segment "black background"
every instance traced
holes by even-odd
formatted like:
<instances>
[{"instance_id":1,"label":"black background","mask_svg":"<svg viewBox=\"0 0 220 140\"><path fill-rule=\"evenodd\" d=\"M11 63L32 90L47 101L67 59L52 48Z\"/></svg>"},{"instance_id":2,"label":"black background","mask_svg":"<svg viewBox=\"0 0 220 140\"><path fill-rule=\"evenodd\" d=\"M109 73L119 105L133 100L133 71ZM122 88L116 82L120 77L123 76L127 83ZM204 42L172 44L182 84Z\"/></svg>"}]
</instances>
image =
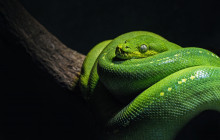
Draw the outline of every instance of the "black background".
<instances>
[{"instance_id":1,"label":"black background","mask_svg":"<svg viewBox=\"0 0 220 140\"><path fill-rule=\"evenodd\" d=\"M101 41L114 38L121 34L131 31L138 30L144 30L154 32L161 35L170 41L178 44L182 46L194 46L204 48L214 52L220 56L220 19L220 12L218 2L213 0L206 1L198 0L172 0L168 1L164 0L154 0L130 1L126 0L92 1L80 0L76 1L72 0L20 0L25 8L42 24L53 34L69 47L79 52L85 54L97 43ZM55 138L66 139L94 139L99 127L95 125L95 119L92 114L88 109L87 105L80 97L78 93L72 93L59 87L47 73L39 68L37 66L23 48L16 48L11 45L6 47L1 47L0 56L0 71L2 92L4 103L3 105L5 118L3 120L4 131L3 132L7 139L45 139L43 138L51 139ZM220 114L216 112L206 111L199 116L187 125L179 135L177 139L220 139L218 132L220 132Z\"/></svg>"}]
</instances>

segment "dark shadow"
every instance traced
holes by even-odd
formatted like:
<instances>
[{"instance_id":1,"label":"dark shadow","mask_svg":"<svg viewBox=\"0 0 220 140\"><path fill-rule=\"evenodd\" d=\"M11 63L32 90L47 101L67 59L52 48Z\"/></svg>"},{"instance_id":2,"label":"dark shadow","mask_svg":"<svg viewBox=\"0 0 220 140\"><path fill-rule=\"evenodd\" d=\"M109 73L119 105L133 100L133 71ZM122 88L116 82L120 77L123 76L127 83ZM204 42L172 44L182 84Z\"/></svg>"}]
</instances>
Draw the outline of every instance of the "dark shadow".
<instances>
[{"instance_id":1,"label":"dark shadow","mask_svg":"<svg viewBox=\"0 0 220 140\"><path fill-rule=\"evenodd\" d=\"M177 136L175 140L213 140L219 140L220 138L220 113L216 111L212 111L208 110L203 112L190 121L180 132Z\"/></svg>"}]
</instances>

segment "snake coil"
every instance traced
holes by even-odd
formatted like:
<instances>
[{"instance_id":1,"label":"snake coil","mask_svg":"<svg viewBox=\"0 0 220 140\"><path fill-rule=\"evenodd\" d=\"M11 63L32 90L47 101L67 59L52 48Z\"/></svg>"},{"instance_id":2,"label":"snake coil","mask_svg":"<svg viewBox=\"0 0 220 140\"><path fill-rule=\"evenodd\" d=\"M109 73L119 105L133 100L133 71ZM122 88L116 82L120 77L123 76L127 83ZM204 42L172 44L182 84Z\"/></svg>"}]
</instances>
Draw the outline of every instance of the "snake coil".
<instances>
[{"instance_id":1,"label":"snake coil","mask_svg":"<svg viewBox=\"0 0 220 140\"><path fill-rule=\"evenodd\" d=\"M80 84L82 92L85 98L92 106L97 115L110 133L107 139L118 139L122 140L137 139L173 139L181 128L194 117L203 111L208 109L220 111L220 60L218 56L207 50L194 47L189 47L183 48L175 44L170 42L158 35L150 32L142 31L137 31L124 34L112 40L108 40L100 43L93 48L88 54L84 62L82 72L80 79Z\"/></svg>"}]
</instances>

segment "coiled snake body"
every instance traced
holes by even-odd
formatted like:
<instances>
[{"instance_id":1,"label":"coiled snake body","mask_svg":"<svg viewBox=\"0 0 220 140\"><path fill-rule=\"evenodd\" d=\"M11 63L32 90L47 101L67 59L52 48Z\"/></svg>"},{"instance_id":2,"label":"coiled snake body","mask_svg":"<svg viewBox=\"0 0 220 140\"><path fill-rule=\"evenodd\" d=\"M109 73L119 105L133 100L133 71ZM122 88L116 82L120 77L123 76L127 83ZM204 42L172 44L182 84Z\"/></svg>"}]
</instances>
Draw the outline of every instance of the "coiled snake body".
<instances>
[{"instance_id":1,"label":"coiled snake body","mask_svg":"<svg viewBox=\"0 0 220 140\"><path fill-rule=\"evenodd\" d=\"M173 139L181 128L190 120L202 111L210 109L220 111L220 60L218 56L208 50L192 47L183 48L175 44L170 42L158 35L150 32L142 31L136 31L121 35L113 40L109 40L102 42L94 47L89 53L83 65L82 74L80 78L81 89L85 98L90 102L100 120L105 126L109 132L108 139L140 139Z\"/></svg>"}]
</instances>

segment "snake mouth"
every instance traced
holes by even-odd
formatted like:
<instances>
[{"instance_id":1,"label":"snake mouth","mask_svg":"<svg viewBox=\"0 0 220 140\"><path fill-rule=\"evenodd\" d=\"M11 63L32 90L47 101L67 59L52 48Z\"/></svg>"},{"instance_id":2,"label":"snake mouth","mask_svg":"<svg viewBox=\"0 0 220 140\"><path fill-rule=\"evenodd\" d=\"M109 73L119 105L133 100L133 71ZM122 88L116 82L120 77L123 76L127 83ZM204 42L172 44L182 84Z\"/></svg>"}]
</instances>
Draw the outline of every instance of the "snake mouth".
<instances>
[{"instance_id":1,"label":"snake mouth","mask_svg":"<svg viewBox=\"0 0 220 140\"><path fill-rule=\"evenodd\" d=\"M116 47L116 51L115 52L116 58L123 59L123 60L134 59L139 59L149 57L157 54L160 53L154 50L149 50L144 53L141 53L141 52L137 50L123 49L123 47L119 45L119 46Z\"/></svg>"},{"instance_id":2,"label":"snake mouth","mask_svg":"<svg viewBox=\"0 0 220 140\"><path fill-rule=\"evenodd\" d=\"M134 55L134 53L130 52L128 52L124 51L121 47L117 46L119 47L116 47L116 49L115 53L117 58L122 59L128 59L135 58Z\"/></svg>"}]
</instances>

